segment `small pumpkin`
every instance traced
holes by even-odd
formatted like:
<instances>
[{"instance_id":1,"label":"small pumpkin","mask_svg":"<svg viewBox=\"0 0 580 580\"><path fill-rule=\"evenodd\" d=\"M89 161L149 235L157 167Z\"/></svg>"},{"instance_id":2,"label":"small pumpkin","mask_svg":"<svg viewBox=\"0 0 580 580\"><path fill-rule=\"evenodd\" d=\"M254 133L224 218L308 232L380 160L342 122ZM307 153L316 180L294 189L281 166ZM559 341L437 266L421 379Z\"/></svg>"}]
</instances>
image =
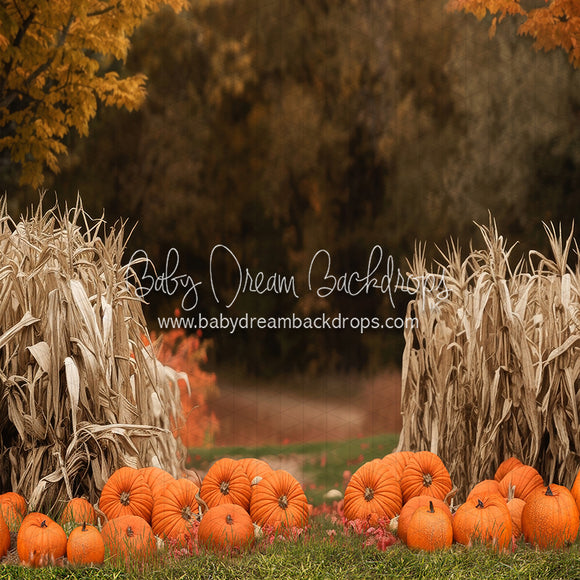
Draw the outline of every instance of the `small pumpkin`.
<instances>
[{"instance_id":1,"label":"small pumpkin","mask_svg":"<svg viewBox=\"0 0 580 580\"><path fill-rule=\"evenodd\" d=\"M407 546L412 549L424 550L430 552L447 548L451 546L453 542L453 527L449 511L439 506L435 507L434 502L436 498L428 498L428 506L422 506L417 508L412 515L408 525L407 534Z\"/></svg>"},{"instance_id":2,"label":"small pumpkin","mask_svg":"<svg viewBox=\"0 0 580 580\"><path fill-rule=\"evenodd\" d=\"M85 522L73 529L68 538L66 549L67 560L71 565L78 566L98 565L104 562L105 547L103 538L100 531L94 526Z\"/></svg>"},{"instance_id":3,"label":"small pumpkin","mask_svg":"<svg viewBox=\"0 0 580 580\"><path fill-rule=\"evenodd\" d=\"M512 536L517 540L522 535L521 520L523 509L526 502L520 498L514 497L514 489L512 486L508 493L507 503L506 504L512 520Z\"/></svg>"},{"instance_id":4,"label":"small pumpkin","mask_svg":"<svg viewBox=\"0 0 580 580\"><path fill-rule=\"evenodd\" d=\"M30 512L23 520L17 535L17 553L22 563L27 566L38 567L53 565L66 554L67 537L62 527L46 515L38 512Z\"/></svg>"},{"instance_id":5,"label":"small pumpkin","mask_svg":"<svg viewBox=\"0 0 580 580\"><path fill-rule=\"evenodd\" d=\"M153 504L153 497L150 488L145 479L138 469L127 467L122 467L113 472L103 487L99 502L99 507L109 520L126 515L138 515L150 523Z\"/></svg>"},{"instance_id":6,"label":"small pumpkin","mask_svg":"<svg viewBox=\"0 0 580 580\"><path fill-rule=\"evenodd\" d=\"M521 520L522 532L526 541L541 548L560 548L572 543L577 539L580 522L579 510L571 493L566 487L555 484L551 484L545 487L535 489L528 497L522 511Z\"/></svg>"},{"instance_id":7,"label":"small pumpkin","mask_svg":"<svg viewBox=\"0 0 580 580\"><path fill-rule=\"evenodd\" d=\"M0 514L8 526L11 532L15 533L19 529L23 519L27 512L27 506L25 498L16 492L7 492L0 495Z\"/></svg>"},{"instance_id":8,"label":"small pumpkin","mask_svg":"<svg viewBox=\"0 0 580 580\"><path fill-rule=\"evenodd\" d=\"M230 458L222 458L213 463L202 482L200 493L201 498L210 508L225 503L231 503L239 505L247 511L249 508L252 491L250 481L242 466L237 461Z\"/></svg>"},{"instance_id":9,"label":"small pumpkin","mask_svg":"<svg viewBox=\"0 0 580 580\"><path fill-rule=\"evenodd\" d=\"M238 551L249 548L254 539L254 527L251 516L240 506L236 504L222 504L211 508L203 515L198 530L198 540L200 545L219 551Z\"/></svg>"},{"instance_id":10,"label":"small pumpkin","mask_svg":"<svg viewBox=\"0 0 580 580\"><path fill-rule=\"evenodd\" d=\"M164 538L172 539L179 543L183 543L193 536L200 515L198 502L196 497L200 490L191 480L181 478L170 482L160 494L155 499L152 515L152 528L155 535Z\"/></svg>"},{"instance_id":11,"label":"small pumpkin","mask_svg":"<svg viewBox=\"0 0 580 580\"><path fill-rule=\"evenodd\" d=\"M86 498L73 498L68 501L60 517L59 521L63 528L68 527L73 528L83 523L93 525L97 525L97 515L94 508Z\"/></svg>"},{"instance_id":12,"label":"small pumpkin","mask_svg":"<svg viewBox=\"0 0 580 580\"><path fill-rule=\"evenodd\" d=\"M111 558L120 560L126 563L134 561L140 561L148 559L156 550L156 543L154 535L150 525L145 519L139 516L131 515L124 515L107 521L101 531L102 536L106 550Z\"/></svg>"},{"instance_id":13,"label":"small pumpkin","mask_svg":"<svg viewBox=\"0 0 580 580\"><path fill-rule=\"evenodd\" d=\"M499 488L499 482L495 480L486 479L481 481L474 485L467 497L495 494L501 495Z\"/></svg>"},{"instance_id":14,"label":"small pumpkin","mask_svg":"<svg viewBox=\"0 0 580 580\"><path fill-rule=\"evenodd\" d=\"M294 527L301 528L307 524L309 519L309 507L307 499L301 486L297 479L285 470L273 470L261 479L253 488L250 514L253 521L260 526L272 526L277 530Z\"/></svg>"},{"instance_id":15,"label":"small pumpkin","mask_svg":"<svg viewBox=\"0 0 580 580\"><path fill-rule=\"evenodd\" d=\"M442 460L434 453L427 451L421 451L413 454L404 468L400 483L404 503L413 497L419 495L427 495L443 500L452 489L452 483L449 473Z\"/></svg>"},{"instance_id":16,"label":"small pumpkin","mask_svg":"<svg viewBox=\"0 0 580 580\"><path fill-rule=\"evenodd\" d=\"M410 520L416 510L421 507L429 507L429 503L432 502L434 506L441 509L448 516L450 524L452 523L452 515L448 505L442 500L428 496L420 495L422 496L416 496L403 505L398 518L397 529L397 534L402 541L407 543L407 532Z\"/></svg>"},{"instance_id":17,"label":"small pumpkin","mask_svg":"<svg viewBox=\"0 0 580 580\"><path fill-rule=\"evenodd\" d=\"M344 499L344 515L348 520L365 519L372 525L376 524L379 518L392 518L401 511L402 503L401 488L397 479L391 468L380 460L374 460L363 464L353 475L345 490Z\"/></svg>"},{"instance_id":18,"label":"small pumpkin","mask_svg":"<svg viewBox=\"0 0 580 580\"><path fill-rule=\"evenodd\" d=\"M517 457L513 456L508 458L501 462L496 471L494 475L494 479L499 483L507 474L514 469L523 465L523 464Z\"/></svg>"},{"instance_id":19,"label":"small pumpkin","mask_svg":"<svg viewBox=\"0 0 580 580\"><path fill-rule=\"evenodd\" d=\"M505 550L509 547L512 537L512 523L505 499L499 495L490 495L478 497L473 496L458 508L453 517L453 528L455 541L461 544L470 545L475 542L491 545L501 551Z\"/></svg>"},{"instance_id":20,"label":"small pumpkin","mask_svg":"<svg viewBox=\"0 0 580 580\"><path fill-rule=\"evenodd\" d=\"M4 557L7 553L10 548L11 542L11 534L9 529L7 525L2 516L0 516L0 559Z\"/></svg>"},{"instance_id":21,"label":"small pumpkin","mask_svg":"<svg viewBox=\"0 0 580 580\"><path fill-rule=\"evenodd\" d=\"M544 483L543 479L536 469L528 465L523 465L513 469L506 474L499 483L499 490L501 495L507 499L510 487L514 486L514 496L527 502L527 498L534 489L543 487Z\"/></svg>"}]
</instances>

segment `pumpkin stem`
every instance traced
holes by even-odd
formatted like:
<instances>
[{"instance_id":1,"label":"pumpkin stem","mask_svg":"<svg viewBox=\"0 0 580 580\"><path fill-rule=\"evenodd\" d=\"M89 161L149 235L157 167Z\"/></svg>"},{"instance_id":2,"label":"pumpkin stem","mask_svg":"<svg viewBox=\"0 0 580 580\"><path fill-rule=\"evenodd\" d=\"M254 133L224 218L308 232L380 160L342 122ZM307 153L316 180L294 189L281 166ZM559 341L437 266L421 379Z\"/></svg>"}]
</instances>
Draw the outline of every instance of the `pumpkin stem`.
<instances>
[{"instance_id":1,"label":"pumpkin stem","mask_svg":"<svg viewBox=\"0 0 580 580\"><path fill-rule=\"evenodd\" d=\"M228 495L229 493L229 482L225 481L222 481L220 485L220 492L224 495Z\"/></svg>"},{"instance_id":2,"label":"pumpkin stem","mask_svg":"<svg viewBox=\"0 0 580 580\"><path fill-rule=\"evenodd\" d=\"M126 491L122 491L120 495L120 501L123 506L128 506L130 503L130 492Z\"/></svg>"},{"instance_id":3,"label":"pumpkin stem","mask_svg":"<svg viewBox=\"0 0 580 580\"><path fill-rule=\"evenodd\" d=\"M229 513L226 517L226 523L229 525L233 525L234 522L232 517Z\"/></svg>"},{"instance_id":4,"label":"pumpkin stem","mask_svg":"<svg viewBox=\"0 0 580 580\"><path fill-rule=\"evenodd\" d=\"M189 521L191 520L193 516L191 508L188 504L182 508L181 512L181 516L184 520Z\"/></svg>"},{"instance_id":5,"label":"pumpkin stem","mask_svg":"<svg viewBox=\"0 0 580 580\"><path fill-rule=\"evenodd\" d=\"M433 478L431 474L430 473L426 473L424 474L423 475L423 483L424 487L430 487L433 481Z\"/></svg>"},{"instance_id":6,"label":"pumpkin stem","mask_svg":"<svg viewBox=\"0 0 580 580\"><path fill-rule=\"evenodd\" d=\"M433 503L430 499L429 504L429 513L433 513L435 512L433 504Z\"/></svg>"},{"instance_id":7,"label":"pumpkin stem","mask_svg":"<svg viewBox=\"0 0 580 580\"><path fill-rule=\"evenodd\" d=\"M288 500L286 495L283 495L279 498L278 503L279 507L283 509L287 509L288 505Z\"/></svg>"},{"instance_id":8,"label":"pumpkin stem","mask_svg":"<svg viewBox=\"0 0 580 580\"><path fill-rule=\"evenodd\" d=\"M477 503L475 507L479 509L481 509L485 507L484 504L481 499L478 499Z\"/></svg>"},{"instance_id":9,"label":"pumpkin stem","mask_svg":"<svg viewBox=\"0 0 580 580\"><path fill-rule=\"evenodd\" d=\"M45 528L48 527L46 520L42 520L41 524L40 525L41 528Z\"/></svg>"},{"instance_id":10,"label":"pumpkin stem","mask_svg":"<svg viewBox=\"0 0 580 580\"><path fill-rule=\"evenodd\" d=\"M548 485L545 494L547 496L552 496L554 495L550 487L550 485Z\"/></svg>"},{"instance_id":11,"label":"pumpkin stem","mask_svg":"<svg viewBox=\"0 0 580 580\"><path fill-rule=\"evenodd\" d=\"M374 490L368 487L365 490L364 494L364 498L367 502L371 501L374 497Z\"/></svg>"},{"instance_id":12,"label":"pumpkin stem","mask_svg":"<svg viewBox=\"0 0 580 580\"><path fill-rule=\"evenodd\" d=\"M82 526L82 530L83 532L87 531L87 525L86 521L84 522L83 522Z\"/></svg>"},{"instance_id":13,"label":"pumpkin stem","mask_svg":"<svg viewBox=\"0 0 580 580\"><path fill-rule=\"evenodd\" d=\"M134 536L134 532L131 526L128 526L127 529L127 533L126 531L127 537L129 537L130 538Z\"/></svg>"}]
</instances>

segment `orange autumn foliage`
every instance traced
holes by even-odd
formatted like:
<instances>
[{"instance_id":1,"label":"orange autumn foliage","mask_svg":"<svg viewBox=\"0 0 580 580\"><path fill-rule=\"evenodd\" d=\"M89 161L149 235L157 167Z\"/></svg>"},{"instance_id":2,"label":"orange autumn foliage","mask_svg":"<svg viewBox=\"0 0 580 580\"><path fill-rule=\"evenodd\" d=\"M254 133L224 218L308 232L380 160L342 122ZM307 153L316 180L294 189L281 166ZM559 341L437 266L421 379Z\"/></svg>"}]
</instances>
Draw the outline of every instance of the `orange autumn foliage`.
<instances>
[{"instance_id":1,"label":"orange autumn foliage","mask_svg":"<svg viewBox=\"0 0 580 580\"><path fill-rule=\"evenodd\" d=\"M580 3L576 0L546 0L544 5L528 9L520 4L519 0L450 0L447 5L447 9L451 11L463 11L474 15L481 20L489 13L492 17L490 32L490 38L495 34L497 24L507 16L519 18L521 23L518 29L518 34L531 36L534 40L534 47L538 50L550 51L557 48L563 49L568 55L570 62L576 68L580 66Z\"/></svg>"},{"instance_id":2,"label":"orange autumn foliage","mask_svg":"<svg viewBox=\"0 0 580 580\"><path fill-rule=\"evenodd\" d=\"M201 339L201 334L186 334L183 329L175 329L158 336L151 332L151 339L156 345L157 357L162 364L169 366L177 371L187 373L189 385L185 379L179 379L178 384L181 395L181 402L184 419L182 424L174 425L174 435L180 438L186 447L201 446L211 442L219 426L217 419L207 406L207 396L217 390L215 373L211 373L203 370L202 365L207 362L207 350L210 343Z\"/></svg>"}]
</instances>

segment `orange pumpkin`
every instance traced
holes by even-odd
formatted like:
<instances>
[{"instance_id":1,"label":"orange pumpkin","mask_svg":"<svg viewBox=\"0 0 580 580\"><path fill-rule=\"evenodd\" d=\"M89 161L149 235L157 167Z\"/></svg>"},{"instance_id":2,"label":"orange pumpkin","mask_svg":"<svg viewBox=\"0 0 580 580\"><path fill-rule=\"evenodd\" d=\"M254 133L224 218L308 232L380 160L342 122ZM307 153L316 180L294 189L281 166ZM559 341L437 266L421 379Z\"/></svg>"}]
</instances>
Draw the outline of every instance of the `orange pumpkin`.
<instances>
[{"instance_id":1,"label":"orange pumpkin","mask_svg":"<svg viewBox=\"0 0 580 580\"><path fill-rule=\"evenodd\" d=\"M151 466L151 467L140 468L138 471L144 478L149 487L154 498L160 493L162 492L165 487L176 479L168 472L160 468Z\"/></svg>"},{"instance_id":2,"label":"orange pumpkin","mask_svg":"<svg viewBox=\"0 0 580 580\"><path fill-rule=\"evenodd\" d=\"M577 474L571 489L571 492L576 502L577 506L580 512L580 469Z\"/></svg>"},{"instance_id":3,"label":"orange pumpkin","mask_svg":"<svg viewBox=\"0 0 580 580\"><path fill-rule=\"evenodd\" d=\"M309 508L306 496L300 484L291 474L284 470L273 470L261 479L253 488L250 514L253 521L260 526L271 525L277 530L294 527L302 528L308 523L309 515Z\"/></svg>"},{"instance_id":4,"label":"orange pumpkin","mask_svg":"<svg viewBox=\"0 0 580 580\"><path fill-rule=\"evenodd\" d=\"M496 494L501 495L499 488L499 483L495 479L491 480L483 480L477 483L472 489L468 495L468 497L485 495Z\"/></svg>"},{"instance_id":5,"label":"orange pumpkin","mask_svg":"<svg viewBox=\"0 0 580 580\"><path fill-rule=\"evenodd\" d=\"M523 463L516 457L512 457L514 456L508 458L501 462L497 469L495 473L494 478L498 483L502 480L505 475L514 469L523 465Z\"/></svg>"},{"instance_id":6,"label":"orange pumpkin","mask_svg":"<svg viewBox=\"0 0 580 580\"><path fill-rule=\"evenodd\" d=\"M401 511L402 503L401 487L391 469L380 460L374 460L364 464L355 472L346 488L344 496L344 515L348 520L367 519L371 525L376 524L379 518L392 518Z\"/></svg>"},{"instance_id":7,"label":"orange pumpkin","mask_svg":"<svg viewBox=\"0 0 580 580\"><path fill-rule=\"evenodd\" d=\"M414 453L410 451L401 451L399 452L393 452L388 454L383 457L383 462L391 468L394 472L398 480L400 480L402 476L405 467Z\"/></svg>"},{"instance_id":8,"label":"orange pumpkin","mask_svg":"<svg viewBox=\"0 0 580 580\"><path fill-rule=\"evenodd\" d=\"M72 498L66 505L62 513L59 521L62 526L70 526L74 527L83 523L93 525L97 525L97 516L93 506L84 498Z\"/></svg>"},{"instance_id":9,"label":"orange pumpkin","mask_svg":"<svg viewBox=\"0 0 580 580\"><path fill-rule=\"evenodd\" d=\"M101 531L105 547L111 558L123 561L127 563L134 561L140 561L148 559L156 551L156 541L151 527L146 520L139 516L131 515L124 515L107 521Z\"/></svg>"},{"instance_id":10,"label":"orange pumpkin","mask_svg":"<svg viewBox=\"0 0 580 580\"><path fill-rule=\"evenodd\" d=\"M402 541L406 543L407 541L407 532L410 520L416 510L421 507L428 507L431 501L435 507L440 508L443 512L447 514L450 523L452 523L452 516L448 505L442 500L423 495L421 496L416 496L403 505L398 518L397 527L397 534Z\"/></svg>"},{"instance_id":11,"label":"orange pumpkin","mask_svg":"<svg viewBox=\"0 0 580 580\"><path fill-rule=\"evenodd\" d=\"M82 525L73 529L68 538L66 549L67 560L72 565L98 565L104 562L105 547L101 532L95 527L84 522Z\"/></svg>"},{"instance_id":12,"label":"orange pumpkin","mask_svg":"<svg viewBox=\"0 0 580 580\"><path fill-rule=\"evenodd\" d=\"M152 515L152 527L154 534L162 538L168 538L180 543L186 542L193 534L194 526L198 520L199 514L199 507L196 497L200 489L190 480L182 478L169 483L161 493L155 499Z\"/></svg>"},{"instance_id":13,"label":"orange pumpkin","mask_svg":"<svg viewBox=\"0 0 580 580\"><path fill-rule=\"evenodd\" d=\"M427 451L421 451L414 454L409 460L403 471L400 483L404 502L418 495L427 495L443 500L452 489L452 484L450 476L442 460L434 453Z\"/></svg>"},{"instance_id":14,"label":"orange pumpkin","mask_svg":"<svg viewBox=\"0 0 580 580\"><path fill-rule=\"evenodd\" d=\"M522 534L521 519L523 508L526 505L523 499L514 497L514 488L512 487L508 490L507 505L512 521L512 534L514 539L518 539Z\"/></svg>"},{"instance_id":15,"label":"orange pumpkin","mask_svg":"<svg viewBox=\"0 0 580 580\"><path fill-rule=\"evenodd\" d=\"M67 537L62 527L46 515L36 512L30 512L23 520L17 535L17 553L22 563L28 566L37 567L53 565L66 554Z\"/></svg>"},{"instance_id":16,"label":"orange pumpkin","mask_svg":"<svg viewBox=\"0 0 580 580\"><path fill-rule=\"evenodd\" d=\"M210 508L203 516L198 529L198 540L201 545L215 550L226 551L239 551L248 548L254 540L254 527L250 515L240 506L236 504L223 504Z\"/></svg>"},{"instance_id":17,"label":"orange pumpkin","mask_svg":"<svg viewBox=\"0 0 580 580\"><path fill-rule=\"evenodd\" d=\"M544 487L543 479L536 469L527 465L523 465L513 469L506 474L499 483L499 490L501 495L507 499L510 487L514 486L514 497L520 498L526 501L528 496L534 489Z\"/></svg>"},{"instance_id":18,"label":"orange pumpkin","mask_svg":"<svg viewBox=\"0 0 580 580\"><path fill-rule=\"evenodd\" d=\"M7 553L10 548L11 540L10 531L4 519L0 515L0 559L4 557Z\"/></svg>"},{"instance_id":19,"label":"orange pumpkin","mask_svg":"<svg viewBox=\"0 0 580 580\"><path fill-rule=\"evenodd\" d=\"M153 504L153 497L150 488L142 474L136 469L128 467L121 467L112 474L102 489L99 504L100 509L109 520L126 515L137 515L150 522Z\"/></svg>"},{"instance_id":20,"label":"orange pumpkin","mask_svg":"<svg viewBox=\"0 0 580 580\"><path fill-rule=\"evenodd\" d=\"M412 549L424 550L429 552L450 547L453 542L453 528L449 510L434 505L435 498L428 498L428 507L424 506L418 507L414 512L409 522L407 533L407 546Z\"/></svg>"},{"instance_id":21,"label":"orange pumpkin","mask_svg":"<svg viewBox=\"0 0 580 580\"><path fill-rule=\"evenodd\" d=\"M579 510L571 493L566 487L554 484L545 487L537 488L529 495L523 508L521 519L522 532L526 541L541 548L560 548L572 543L577 539L580 522Z\"/></svg>"},{"instance_id":22,"label":"orange pumpkin","mask_svg":"<svg viewBox=\"0 0 580 580\"><path fill-rule=\"evenodd\" d=\"M243 468L251 483L253 483L256 477L262 477L273 470L271 466L265 461L260 459L254 458L244 458L239 460L238 461L239 465Z\"/></svg>"},{"instance_id":23,"label":"orange pumpkin","mask_svg":"<svg viewBox=\"0 0 580 580\"><path fill-rule=\"evenodd\" d=\"M27 511L27 506L25 498L19 494L14 492L7 492L0 495L0 514L9 528L10 532L17 532Z\"/></svg>"},{"instance_id":24,"label":"orange pumpkin","mask_svg":"<svg viewBox=\"0 0 580 580\"><path fill-rule=\"evenodd\" d=\"M475 542L480 542L484 544L489 544L502 551L509 547L512 537L512 523L505 499L499 495L488 495L490 496L474 497L470 498L458 508L453 517L454 540L461 544L470 545Z\"/></svg>"},{"instance_id":25,"label":"orange pumpkin","mask_svg":"<svg viewBox=\"0 0 580 580\"><path fill-rule=\"evenodd\" d=\"M216 461L210 468L203 480L200 492L200 496L210 508L224 503L231 504L231 503L239 505L247 511L249 509L252 490L249 478L241 465L236 461L230 458L223 458Z\"/></svg>"}]
</instances>

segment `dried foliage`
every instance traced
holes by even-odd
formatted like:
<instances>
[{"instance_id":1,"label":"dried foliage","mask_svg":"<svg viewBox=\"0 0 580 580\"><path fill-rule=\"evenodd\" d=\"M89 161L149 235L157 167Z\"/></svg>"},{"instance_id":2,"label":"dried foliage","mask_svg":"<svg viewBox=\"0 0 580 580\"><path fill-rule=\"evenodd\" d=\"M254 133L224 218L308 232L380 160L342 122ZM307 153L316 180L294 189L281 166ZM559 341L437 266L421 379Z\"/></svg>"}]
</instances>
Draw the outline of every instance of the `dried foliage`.
<instances>
[{"instance_id":1,"label":"dried foliage","mask_svg":"<svg viewBox=\"0 0 580 580\"><path fill-rule=\"evenodd\" d=\"M147 334L141 303L131 282L131 270L122 264L124 245L122 225L107 231L104 219L92 220L83 210L79 200L74 208L61 213L56 207L44 212L41 206L16 223L7 215L5 199L0 210L0 378L2 389L0 404L0 482L2 489L13 489L28 497L31 509L51 509L57 502L84 494L94 503L111 472L121 466L158 465L177 475L183 465L184 449L171 433L172 423L180 418L178 373L160 363L142 337Z\"/></svg>"},{"instance_id":2,"label":"dried foliage","mask_svg":"<svg viewBox=\"0 0 580 580\"><path fill-rule=\"evenodd\" d=\"M428 449L438 454L448 467L455 485L464 490L469 489L478 481L491 477L502 460L512 455L537 468L547 482L558 482L569 486L580 465L578 408L580 399L580 263L571 264L572 233L565 241L554 227L545 226L553 256L547 257L533 250L512 269L509 262L511 251L491 220L489 227L479 227L485 243L483 250L473 250L462 260L459 248L450 243L439 265L439 282L418 293L408 306L408 315L419 318L418 328L406 328L402 375L402 403L403 425L398 449ZM422 250L417 249L411 267L411 274L418 280L435 274L428 272Z\"/></svg>"}]
</instances>

